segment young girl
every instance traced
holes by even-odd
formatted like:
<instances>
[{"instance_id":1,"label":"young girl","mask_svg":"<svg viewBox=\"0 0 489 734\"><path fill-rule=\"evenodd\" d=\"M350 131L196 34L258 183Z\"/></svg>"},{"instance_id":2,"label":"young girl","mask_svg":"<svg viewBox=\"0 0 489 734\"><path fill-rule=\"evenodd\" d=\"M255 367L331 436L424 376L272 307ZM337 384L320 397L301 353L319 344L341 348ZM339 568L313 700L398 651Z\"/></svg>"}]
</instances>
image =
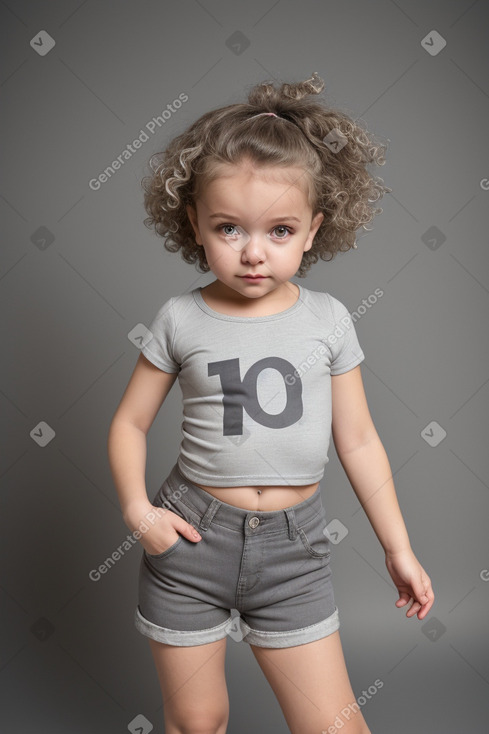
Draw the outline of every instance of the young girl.
<instances>
[{"instance_id":1,"label":"young girl","mask_svg":"<svg viewBox=\"0 0 489 734\"><path fill-rule=\"evenodd\" d=\"M316 73L306 82L275 87L265 83L252 89L246 102L206 112L150 163L154 174L144 179L147 225L153 225L167 248L217 278L208 285L165 300L150 326L148 337L111 425L108 440L109 459L125 522L142 544L136 628L149 639L162 691L166 732L227 732L229 705L224 668L227 635L248 642L281 707L292 734L369 733L351 686L344 661L330 570L330 538L320 485L332 434L337 454L384 550L386 566L400 595L395 606L410 605L405 615L423 620L435 600L430 579L413 553L397 501L389 462L368 410L359 364L364 358L349 312L330 292L313 291L289 279L304 276L313 263L355 246L355 231L383 210L369 206L389 189L366 171L369 163L383 164L383 148L348 116L311 98L325 87ZM151 502L145 487L146 435L178 375L183 399L182 441L177 462Z\"/></svg>"}]
</instances>

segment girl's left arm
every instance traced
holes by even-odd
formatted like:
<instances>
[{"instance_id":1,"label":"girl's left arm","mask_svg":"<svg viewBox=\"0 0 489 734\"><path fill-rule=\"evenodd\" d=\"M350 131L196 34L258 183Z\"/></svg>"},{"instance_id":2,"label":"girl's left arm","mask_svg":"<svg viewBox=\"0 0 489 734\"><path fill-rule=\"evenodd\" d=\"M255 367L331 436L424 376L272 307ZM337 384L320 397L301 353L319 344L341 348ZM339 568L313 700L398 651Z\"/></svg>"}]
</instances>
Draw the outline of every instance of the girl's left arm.
<instances>
[{"instance_id":1,"label":"girl's left arm","mask_svg":"<svg viewBox=\"0 0 489 734\"><path fill-rule=\"evenodd\" d=\"M411 617L417 614L421 621L426 615L435 601L430 579L414 555L398 502L392 477L392 472L386 452L376 430L368 408L359 364L350 371L331 377L332 393L332 435L339 460L385 552L386 566L399 592L399 598L395 605L401 607L413 601L405 616Z\"/></svg>"}]
</instances>

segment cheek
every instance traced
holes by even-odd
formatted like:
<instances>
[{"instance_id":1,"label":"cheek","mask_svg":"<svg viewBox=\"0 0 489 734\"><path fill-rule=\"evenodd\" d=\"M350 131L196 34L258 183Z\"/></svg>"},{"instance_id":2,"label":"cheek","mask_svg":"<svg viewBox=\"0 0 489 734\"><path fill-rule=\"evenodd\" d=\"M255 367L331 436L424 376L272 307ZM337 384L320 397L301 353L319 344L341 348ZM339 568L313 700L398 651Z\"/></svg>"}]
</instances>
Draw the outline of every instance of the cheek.
<instances>
[{"instance_id":1,"label":"cheek","mask_svg":"<svg viewBox=\"0 0 489 734\"><path fill-rule=\"evenodd\" d=\"M216 242L212 240L206 240L206 248L205 246L206 259L215 271L223 272L227 271L232 263L235 262L237 257L239 258L239 253L237 253L225 243L221 242Z\"/></svg>"}]
</instances>

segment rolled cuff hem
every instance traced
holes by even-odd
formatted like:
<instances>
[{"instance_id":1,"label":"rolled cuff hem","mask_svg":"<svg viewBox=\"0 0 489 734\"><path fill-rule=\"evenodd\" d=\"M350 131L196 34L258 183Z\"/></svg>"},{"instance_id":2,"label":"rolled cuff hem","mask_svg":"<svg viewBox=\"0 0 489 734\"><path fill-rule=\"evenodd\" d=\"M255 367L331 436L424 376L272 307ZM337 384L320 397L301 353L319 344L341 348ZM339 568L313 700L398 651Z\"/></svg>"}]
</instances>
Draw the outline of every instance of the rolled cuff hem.
<instances>
[{"instance_id":1,"label":"rolled cuff hem","mask_svg":"<svg viewBox=\"0 0 489 734\"><path fill-rule=\"evenodd\" d=\"M187 631L173 630L161 627L147 620L141 613L138 606L135 611L134 620L135 627L140 633L157 641L172 645L181 646L192 646L205 644L216 641L225 637L231 622L231 616L222 623L214 627L195 631Z\"/></svg>"},{"instance_id":2,"label":"rolled cuff hem","mask_svg":"<svg viewBox=\"0 0 489 734\"><path fill-rule=\"evenodd\" d=\"M265 647L284 648L299 645L318 640L335 632L340 626L338 609L336 606L334 613L324 620L318 623L305 627L290 631L270 632L254 630L241 619L240 623L244 628L245 632L244 641L261 647Z\"/></svg>"}]
</instances>

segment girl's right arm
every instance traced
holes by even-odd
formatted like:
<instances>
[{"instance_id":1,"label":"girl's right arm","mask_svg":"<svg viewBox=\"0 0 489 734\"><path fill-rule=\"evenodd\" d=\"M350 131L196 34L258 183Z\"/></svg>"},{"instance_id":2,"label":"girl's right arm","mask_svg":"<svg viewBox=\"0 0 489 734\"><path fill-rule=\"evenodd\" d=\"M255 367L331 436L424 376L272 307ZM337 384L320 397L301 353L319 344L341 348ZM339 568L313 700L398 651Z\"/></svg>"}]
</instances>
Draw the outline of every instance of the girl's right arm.
<instances>
[{"instance_id":1,"label":"girl's right arm","mask_svg":"<svg viewBox=\"0 0 489 734\"><path fill-rule=\"evenodd\" d=\"M109 428L107 445L109 462L120 504L124 521L131 531L135 530L148 513L155 510L148 497L145 480L145 472L147 449L146 436L158 412L177 377L178 373L168 373L161 370L140 354L133 373ZM167 511L156 524L158 528L149 533L142 543L149 552L157 553L175 540L175 530L192 539L193 528L187 522L171 511Z\"/></svg>"}]
</instances>

